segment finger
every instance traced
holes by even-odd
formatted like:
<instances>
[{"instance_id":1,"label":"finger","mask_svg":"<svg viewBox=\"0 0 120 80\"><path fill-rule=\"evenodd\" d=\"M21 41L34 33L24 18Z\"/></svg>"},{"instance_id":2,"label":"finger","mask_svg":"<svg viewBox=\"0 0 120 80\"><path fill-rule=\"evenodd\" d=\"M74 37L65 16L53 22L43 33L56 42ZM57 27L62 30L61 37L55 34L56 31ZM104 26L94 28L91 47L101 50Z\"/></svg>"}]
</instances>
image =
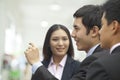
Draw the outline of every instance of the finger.
<instances>
[{"instance_id":1,"label":"finger","mask_svg":"<svg viewBox=\"0 0 120 80\"><path fill-rule=\"evenodd\" d=\"M27 50L23 52L26 54L29 52Z\"/></svg>"},{"instance_id":2,"label":"finger","mask_svg":"<svg viewBox=\"0 0 120 80\"><path fill-rule=\"evenodd\" d=\"M30 47L30 49L34 49L34 50L38 48L32 43L29 43Z\"/></svg>"},{"instance_id":3,"label":"finger","mask_svg":"<svg viewBox=\"0 0 120 80\"><path fill-rule=\"evenodd\" d=\"M29 45L28 49L32 49L34 47L30 46Z\"/></svg>"},{"instance_id":4,"label":"finger","mask_svg":"<svg viewBox=\"0 0 120 80\"><path fill-rule=\"evenodd\" d=\"M31 51L33 50L31 49L26 49L25 53L27 53L27 54Z\"/></svg>"},{"instance_id":5,"label":"finger","mask_svg":"<svg viewBox=\"0 0 120 80\"><path fill-rule=\"evenodd\" d=\"M30 46L34 47L36 46L32 43L29 43Z\"/></svg>"},{"instance_id":6,"label":"finger","mask_svg":"<svg viewBox=\"0 0 120 80\"><path fill-rule=\"evenodd\" d=\"M26 51L28 51L32 48L28 47L30 48L26 49Z\"/></svg>"}]
</instances>

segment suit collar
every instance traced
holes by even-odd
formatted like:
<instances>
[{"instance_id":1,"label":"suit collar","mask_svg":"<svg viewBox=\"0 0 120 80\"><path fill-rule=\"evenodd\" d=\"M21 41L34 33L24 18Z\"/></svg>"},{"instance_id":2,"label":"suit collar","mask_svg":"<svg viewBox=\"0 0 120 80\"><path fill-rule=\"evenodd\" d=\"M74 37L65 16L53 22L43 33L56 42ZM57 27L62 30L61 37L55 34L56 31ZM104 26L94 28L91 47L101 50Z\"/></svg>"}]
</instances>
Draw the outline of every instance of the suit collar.
<instances>
[{"instance_id":1,"label":"suit collar","mask_svg":"<svg viewBox=\"0 0 120 80\"><path fill-rule=\"evenodd\" d=\"M118 43L113 46L112 47L110 50L111 55L115 50L116 52L116 48L120 46L120 43Z\"/></svg>"},{"instance_id":2,"label":"suit collar","mask_svg":"<svg viewBox=\"0 0 120 80\"><path fill-rule=\"evenodd\" d=\"M103 50L104 49L100 47L100 44L99 44L94 51L93 54L97 52L99 52Z\"/></svg>"},{"instance_id":3,"label":"suit collar","mask_svg":"<svg viewBox=\"0 0 120 80\"><path fill-rule=\"evenodd\" d=\"M112 54L116 54L120 53L120 44L118 47L114 48L114 50L110 53Z\"/></svg>"},{"instance_id":4,"label":"suit collar","mask_svg":"<svg viewBox=\"0 0 120 80\"><path fill-rule=\"evenodd\" d=\"M49 62L50 64L50 59L48 60L43 60L42 62L45 67L48 68Z\"/></svg>"},{"instance_id":5,"label":"suit collar","mask_svg":"<svg viewBox=\"0 0 120 80\"><path fill-rule=\"evenodd\" d=\"M99 50L100 46L100 44L97 44L94 46L88 51L87 56L87 57L91 55L95 52Z\"/></svg>"},{"instance_id":6,"label":"suit collar","mask_svg":"<svg viewBox=\"0 0 120 80\"><path fill-rule=\"evenodd\" d=\"M67 80L65 79L71 75L70 72L71 74L70 70L71 72L72 62L74 62L73 57L72 59L69 55L67 58L67 59L63 72L62 79L60 80Z\"/></svg>"}]
</instances>

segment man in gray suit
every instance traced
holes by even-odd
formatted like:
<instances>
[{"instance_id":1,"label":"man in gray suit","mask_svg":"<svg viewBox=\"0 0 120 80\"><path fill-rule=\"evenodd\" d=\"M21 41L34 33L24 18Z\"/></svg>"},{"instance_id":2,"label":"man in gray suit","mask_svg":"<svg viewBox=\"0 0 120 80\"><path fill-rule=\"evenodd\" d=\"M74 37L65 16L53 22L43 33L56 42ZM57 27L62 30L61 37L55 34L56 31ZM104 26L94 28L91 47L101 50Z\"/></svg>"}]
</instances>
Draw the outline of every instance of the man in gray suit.
<instances>
[{"instance_id":1,"label":"man in gray suit","mask_svg":"<svg viewBox=\"0 0 120 80\"><path fill-rule=\"evenodd\" d=\"M89 65L95 60L104 55L107 55L108 51L101 48L100 45L99 35L99 31L101 27L101 21L102 13L101 8L100 6L92 5L87 5L85 6L84 6L79 9L75 12L73 16L74 16L74 22L73 26L74 28L71 35L72 35L72 36L76 42L77 48L78 50L82 50L86 51L87 55L87 56L83 62L82 61L81 66L78 72L74 74L73 78L72 76L71 79L72 80L84 80L86 79L86 75L88 68ZM57 80L54 76L50 74L50 73L45 67L41 65L41 66L36 65L37 69L33 75L32 78L32 80ZM34 64L40 61L37 61L31 60L31 58L32 57L32 59L36 59L37 58L33 58L35 56L28 56L30 55L28 54L35 55L33 54L38 54L36 50L39 50L35 48L37 47L34 47L34 45L30 45L33 46L29 49L27 49L27 52L25 52L26 57L29 63L31 64L32 61L36 62Z\"/></svg>"},{"instance_id":2,"label":"man in gray suit","mask_svg":"<svg viewBox=\"0 0 120 80\"><path fill-rule=\"evenodd\" d=\"M102 20L102 27L99 33L100 33L101 47L108 49L110 49L110 53L111 55L104 57L100 58L91 64L88 70L87 77L87 79L85 80L120 80L120 0L109 0L104 4L103 5L103 12L104 10L103 16L101 20Z\"/></svg>"}]
</instances>

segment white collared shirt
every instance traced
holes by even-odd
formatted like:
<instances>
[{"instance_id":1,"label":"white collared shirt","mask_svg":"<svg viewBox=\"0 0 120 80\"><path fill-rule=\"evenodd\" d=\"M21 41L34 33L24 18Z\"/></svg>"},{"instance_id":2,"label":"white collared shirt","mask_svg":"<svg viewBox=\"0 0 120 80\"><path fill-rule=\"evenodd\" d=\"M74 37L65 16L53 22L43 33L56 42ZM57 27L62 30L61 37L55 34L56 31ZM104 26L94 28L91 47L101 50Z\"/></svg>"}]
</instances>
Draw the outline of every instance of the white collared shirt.
<instances>
[{"instance_id":1,"label":"white collared shirt","mask_svg":"<svg viewBox=\"0 0 120 80\"><path fill-rule=\"evenodd\" d=\"M110 50L110 55L114 49L119 46L120 46L120 43L116 43L118 44L113 45L111 49Z\"/></svg>"},{"instance_id":2,"label":"white collared shirt","mask_svg":"<svg viewBox=\"0 0 120 80\"><path fill-rule=\"evenodd\" d=\"M98 44L94 46L88 51L87 56L87 57L93 54L94 51L97 47L98 46L101 44Z\"/></svg>"},{"instance_id":3,"label":"white collared shirt","mask_svg":"<svg viewBox=\"0 0 120 80\"><path fill-rule=\"evenodd\" d=\"M48 69L52 74L53 75L58 79L61 80L64 68L67 58L67 55L65 55L61 61L58 66L56 66L53 60L53 56L51 59L50 63L48 67Z\"/></svg>"}]
</instances>

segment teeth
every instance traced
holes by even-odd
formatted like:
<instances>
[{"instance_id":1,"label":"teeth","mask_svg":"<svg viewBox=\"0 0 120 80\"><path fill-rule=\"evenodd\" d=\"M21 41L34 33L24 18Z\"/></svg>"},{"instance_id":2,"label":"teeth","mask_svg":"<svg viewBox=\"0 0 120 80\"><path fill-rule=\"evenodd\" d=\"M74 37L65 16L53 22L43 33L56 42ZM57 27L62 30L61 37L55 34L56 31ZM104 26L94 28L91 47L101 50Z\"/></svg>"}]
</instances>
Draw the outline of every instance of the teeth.
<instances>
[{"instance_id":1,"label":"teeth","mask_svg":"<svg viewBox=\"0 0 120 80\"><path fill-rule=\"evenodd\" d=\"M60 51L61 51L65 50L62 48L57 49Z\"/></svg>"},{"instance_id":2,"label":"teeth","mask_svg":"<svg viewBox=\"0 0 120 80\"><path fill-rule=\"evenodd\" d=\"M57 49L60 50L64 50L62 49Z\"/></svg>"}]
</instances>

